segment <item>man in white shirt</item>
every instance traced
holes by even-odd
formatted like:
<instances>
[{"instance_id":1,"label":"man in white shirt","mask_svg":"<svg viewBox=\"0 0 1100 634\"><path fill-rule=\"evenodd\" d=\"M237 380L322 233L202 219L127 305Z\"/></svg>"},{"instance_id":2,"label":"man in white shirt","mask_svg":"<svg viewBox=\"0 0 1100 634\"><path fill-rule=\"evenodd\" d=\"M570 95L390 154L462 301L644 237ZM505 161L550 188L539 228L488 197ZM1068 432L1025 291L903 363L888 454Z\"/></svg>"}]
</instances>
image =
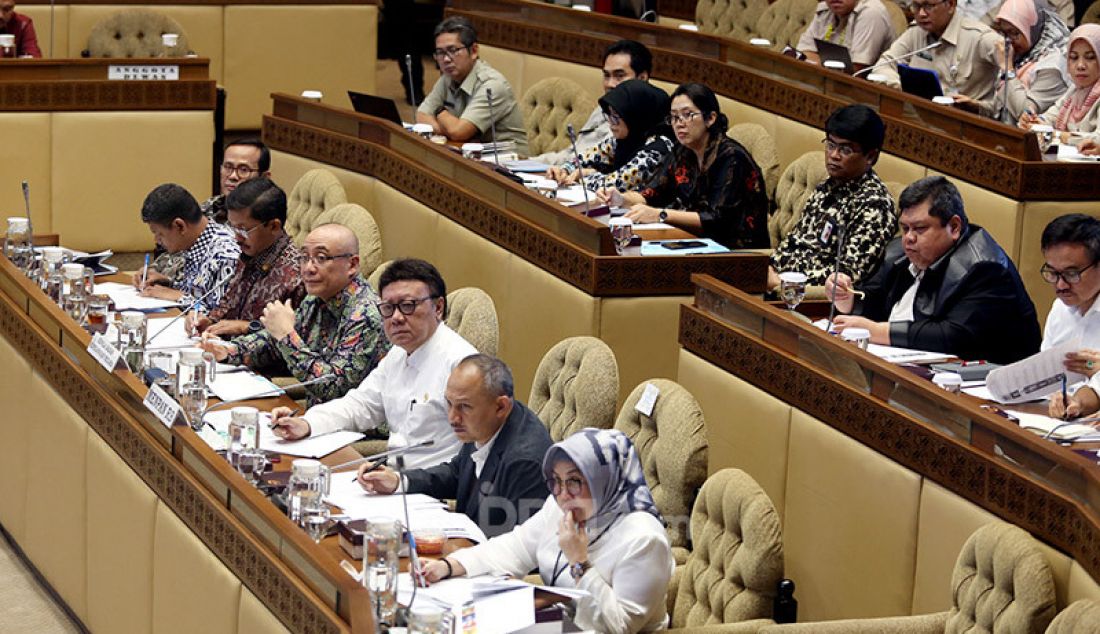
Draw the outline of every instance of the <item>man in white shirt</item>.
<instances>
[{"instance_id":1,"label":"man in white shirt","mask_svg":"<svg viewBox=\"0 0 1100 634\"><path fill-rule=\"evenodd\" d=\"M312 407L302 417L291 417L290 407L280 407L271 411L275 434L285 439L298 439L314 434L319 435L343 429L371 430L387 423L390 431L389 446L393 448L434 440L433 446L409 453L405 460L408 466L418 468L440 464L457 454L461 444L448 423L444 389L452 370L462 359L478 351L443 322L446 308L446 286L435 266L422 260L402 259L394 262L385 270L379 282L381 299L378 308L383 318L383 329L393 348L359 386L340 398Z\"/></svg>"}]
</instances>

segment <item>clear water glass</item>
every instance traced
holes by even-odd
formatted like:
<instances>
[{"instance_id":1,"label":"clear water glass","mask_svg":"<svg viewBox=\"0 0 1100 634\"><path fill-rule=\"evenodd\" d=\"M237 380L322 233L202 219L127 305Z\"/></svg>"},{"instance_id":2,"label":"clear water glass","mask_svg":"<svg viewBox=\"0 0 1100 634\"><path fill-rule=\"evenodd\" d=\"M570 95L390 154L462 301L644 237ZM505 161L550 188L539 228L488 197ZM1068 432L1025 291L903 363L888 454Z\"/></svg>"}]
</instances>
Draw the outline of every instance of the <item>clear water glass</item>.
<instances>
[{"instance_id":1,"label":"clear water glass","mask_svg":"<svg viewBox=\"0 0 1100 634\"><path fill-rule=\"evenodd\" d=\"M779 275L780 281L779 294L789 310L794 311L799 304L803 301L805 294L805 289L808 277L804 274L799 272L784 272Z\"/></svg>"}]
</instances>

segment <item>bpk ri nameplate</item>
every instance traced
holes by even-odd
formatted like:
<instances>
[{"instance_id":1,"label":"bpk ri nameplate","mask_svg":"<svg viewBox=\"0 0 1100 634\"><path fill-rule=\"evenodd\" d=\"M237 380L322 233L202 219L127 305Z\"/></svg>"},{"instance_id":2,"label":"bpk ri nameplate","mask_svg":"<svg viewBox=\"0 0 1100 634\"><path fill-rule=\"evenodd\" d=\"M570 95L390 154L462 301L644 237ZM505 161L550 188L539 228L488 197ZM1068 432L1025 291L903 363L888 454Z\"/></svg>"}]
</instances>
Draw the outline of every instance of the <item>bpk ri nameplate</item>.
<instances>
[{"instance_id":1,"label":"bpk ri nameplate","mask_svg":"<svg viewBox=\"0 0 1100 634\"><path fill-rule=\"evenodd\" d=\"M102 333L95 333L86 351L105 369L111 373L118 365L121 359L122 354Z\"/></svg>"}]
</instances>

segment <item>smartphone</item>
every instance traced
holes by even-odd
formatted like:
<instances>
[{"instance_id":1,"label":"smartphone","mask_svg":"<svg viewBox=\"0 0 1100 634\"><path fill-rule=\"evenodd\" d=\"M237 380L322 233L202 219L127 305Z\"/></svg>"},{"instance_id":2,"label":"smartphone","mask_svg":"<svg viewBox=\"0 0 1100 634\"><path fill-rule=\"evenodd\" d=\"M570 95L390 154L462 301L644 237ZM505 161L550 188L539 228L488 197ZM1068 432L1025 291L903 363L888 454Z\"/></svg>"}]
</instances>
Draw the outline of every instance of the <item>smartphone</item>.
<instances>
[{"instance_id":1,"label":"smartphone","mask_svg":"<svg viewBox=\"0 0 1100 634\"><path fill-rule=\"evenodd\" d=\"M670 241L661 243L662 248L670 250L680 250L703 247L707 246L707 243L696 240L680 240L676 241Z\"/></svg>"}]
</instances>

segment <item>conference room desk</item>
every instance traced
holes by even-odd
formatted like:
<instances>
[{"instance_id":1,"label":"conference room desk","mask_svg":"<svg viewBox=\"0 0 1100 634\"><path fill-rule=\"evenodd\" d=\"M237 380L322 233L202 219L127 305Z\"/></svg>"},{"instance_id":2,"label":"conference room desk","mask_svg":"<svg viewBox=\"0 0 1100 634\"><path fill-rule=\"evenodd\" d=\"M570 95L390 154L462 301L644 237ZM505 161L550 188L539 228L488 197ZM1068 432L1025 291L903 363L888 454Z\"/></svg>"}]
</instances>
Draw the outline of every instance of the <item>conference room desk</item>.
<instances>
[{"instance_id":1,"label":"conference room desk","mask_svg":"<svg viewBox=\"0 0 1100 634\"><path fill-rule=\"evenodd\" d=\"M694 303L682 307L679 338L681 348L677 380L698 399L706 419L710 473L731 466L747 471L764 487L782 517L786 576L796 581L800 621L930 613L950 608L951 571L964 540L979 526L999 518L1025 529L1042 541L1054 574L1059 609L1080 598L1100 596L1100 465L981 408L977 399L948 393L902 367L885 362L814 327L798 317L707 276L697 276Z\"/></svg>"},{"instance_id":2,"label":"conference room desk","mask_svg":"<svg viewBox=\"0 0 1100 634\"><path fill-rule=\"evenodd\" d=\"M272 150L272 171L281 182L292 183L310 169L325 168L334 174L345 188L348 200L366 207L379 226L384 260L411 256L425 259L438 266L450 290L468 286L481 287L494 301L500 324L499 355L512 367L521 400L525 398L543 354L564 338L580 335L598 336L612 348L618 361L622 397L647 378L673 376L676 362L675 335L679 304L691 293L690 274L704 271L754 294L764 291L767 259L758 253L681 256L617 256L607 225L545 198L495 173L489 165L465 159L448 147L432 144L392 123L288 95L275 94L272 114L264 119L263 138Z\"/></svg>"},{"instance_id":3,"label":"conference room desk","mask_svg":"<svg viewBox=\"0 0 1100 634\"><path fill-rule=\"evenodd\" d=\"M775 141L780 172L806 152L821 152L824 121L835 108L850 103L865 103L879 111L887 126L884 150L874 168L896 193L904 185L927 175L945 175L958 185L971 220L989 230L1015 262L1043 320L1055 296L1038 272L1043 262L1038 246L1042 230L1053 217L1072 212L1100 214L1100 164L1043 161L1034 134L805 62L745 42L602 14L584 13L538 1L516 0L455 0L447 12L469 18L478 28L481 56L508 78L516 95L523 95L540 79L563 76L580 84L593 99L602 94L600 70L604 48L621 37L641 41L654 51L654 83L669 90L681 82L702 82L718 93L721 108L732 124L757 122Z\"/></svg>"},{"instance_id":4,"label":"conference room desk","mask_svg":"<svg viewBox=\"0 0 1100 634\"><path fill-rule=\"evenodd\" d=\"M308 537L187 426L164 427L142 403L147 388L127 370L106 371L85 351L91 338L6 260L0 257L0 400L6 408L0 422L6 457L0 464L0 524L75 614L93 632L374 632L366 590L339 567L339 560ZM348 448L325 462L340 462L356 453Z\"/></svg>"}]
</instances>

